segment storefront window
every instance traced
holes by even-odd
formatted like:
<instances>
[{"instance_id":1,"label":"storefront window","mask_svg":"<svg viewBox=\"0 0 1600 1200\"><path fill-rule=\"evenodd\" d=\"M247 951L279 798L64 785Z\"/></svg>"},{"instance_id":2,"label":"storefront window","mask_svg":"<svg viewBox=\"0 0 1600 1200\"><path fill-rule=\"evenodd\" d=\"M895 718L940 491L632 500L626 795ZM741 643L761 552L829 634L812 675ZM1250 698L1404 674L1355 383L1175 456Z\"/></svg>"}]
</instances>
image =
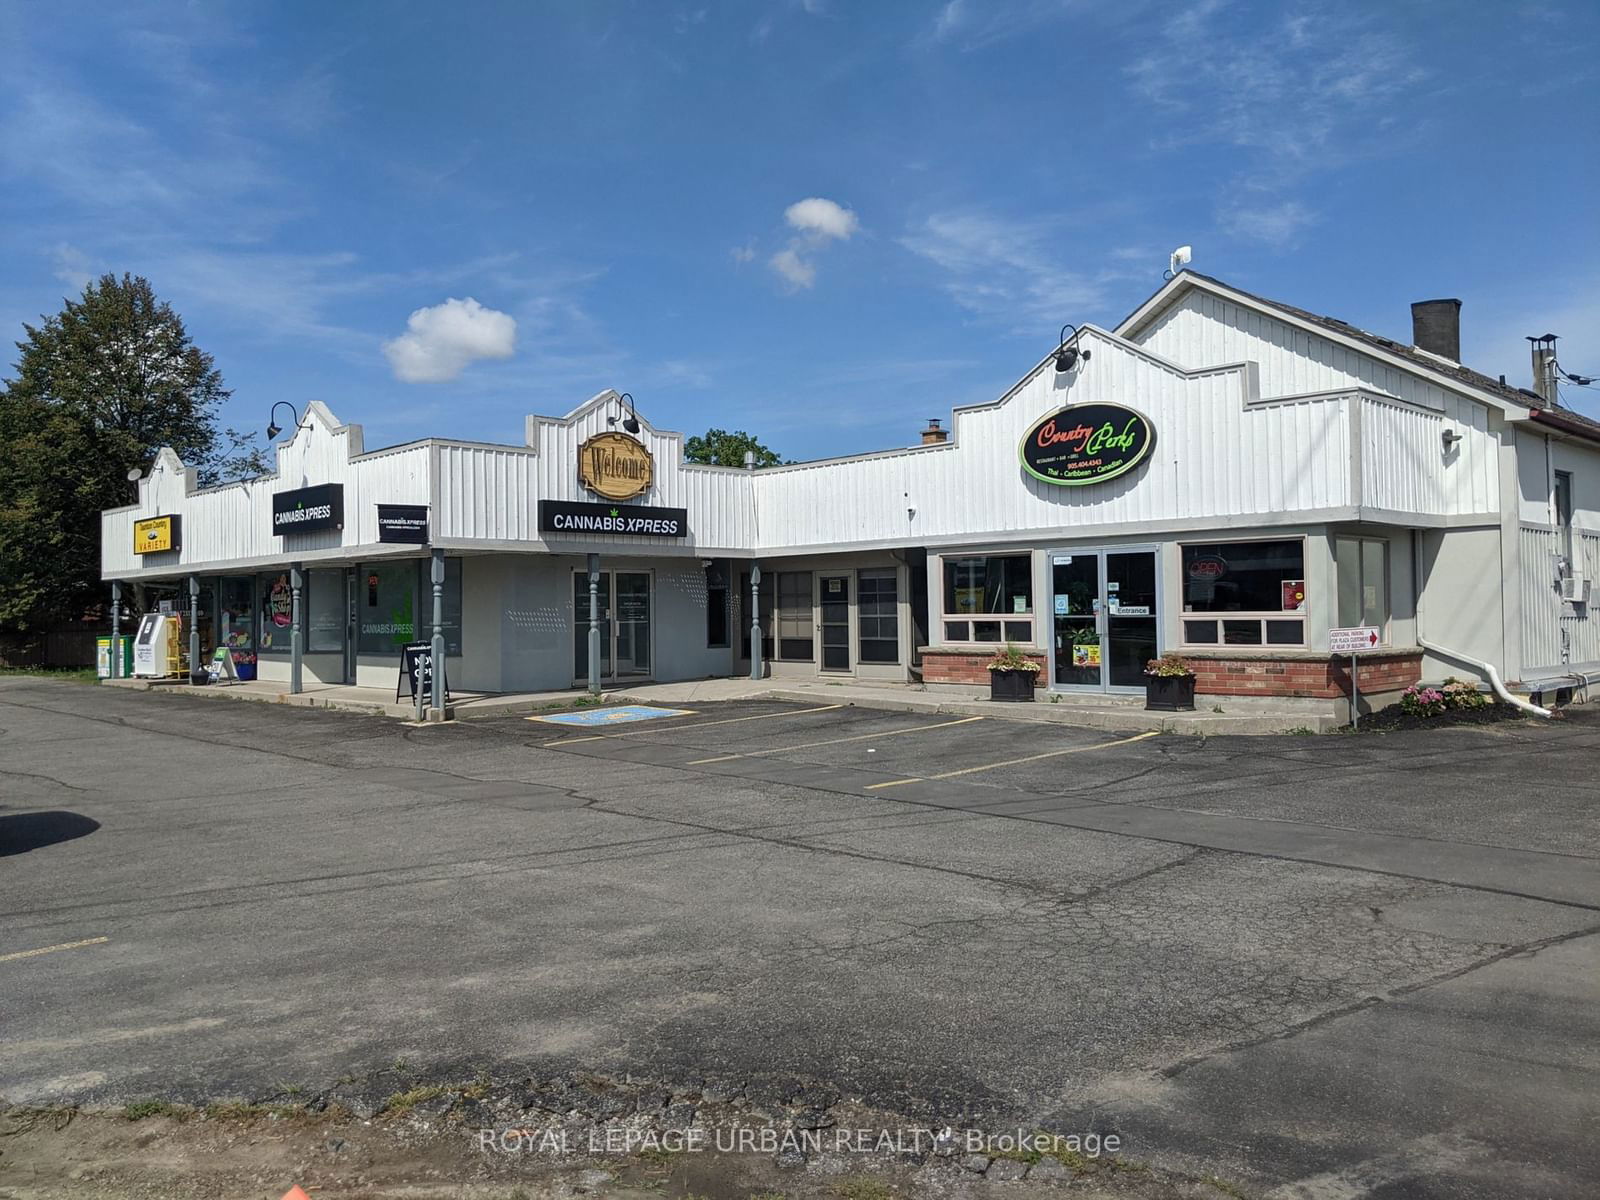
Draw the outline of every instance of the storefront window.
<instances>
[{"instance_id":1,"label":"storefront window","mask_svg":"<svg viewBox=\"0 0 1600 1200\"><path fill-rule=\"evenodd\" d=\"M311 653L338 653L344 650L346 591L345 574L343 570L314 570L308 573L309 592L305 600L307 612L307 650Z\"/></svg>"},{"instance_id":2,"label":"storefront window","mask_svg":"<svg viewBox=\"0 0 1600 1200\"><path fill-rule=\"evenodd\" d=\"M770 661L773 655L773 640L774 630L773 617L775 588L774 573L763 572L759 586L759 605L757 618L761 631L761 651L763 658ZM751 656L750 615L748 609L751 597L751 581L748 571L740 574L740 600L743 611L743 619L741 623L741 656L748 660Z\"/></svg>"},{"instance_id":3,"label":"storefront window","mask_svg":"<svg viewBox=\"0 0 1600 1200\"><path fill-rule=\"evenodd\" d=\"M461 559L446 558L443 594L443 633L447 656L456 657L462 654L461 634L462 588ZM418 565L419 626L420 630L419 640L430 640L432 636L433 607L431 561L424 559Z\"/></svg>"},{"instance_id":4,"label":"storefront window","mask_svg":"<svg viewBox=\"0 0 1600 1200\"><path fill-rule=\"evenodd\" d=\"M725 562L717 561L705 570L706 602L706 644L708 648L722 648L729 646L730 612L728 586L728 571Z\"/></svg>"},{"instance_id":5,"label":"storefront window","mask_svg":"<svg viewBox=\"0 0 1600 1200\"><path fill-rule=\"evenodd\" d=\"M863 663L899 663L897 580L895 572L891 571L861 571L858 577L858 619L859 661Z\"/></svg>"},{"instance_id":6,"label":"storefront window","mask_svg":"<svg viewBox=\"0 0 1600 1200\"><path fill-rule=\"evenodd\" d=\"M1373 626L1383 631L1386 641L1389 606L1387 566L1387 542L1373 539L1335 538L1335 563L1337 575L1337 625L1341 627Z\"/></svg>"},{"instance_id":7,"label":"storefront window","mask_svg":"<svg viewBox=\"0 0 1600 1200\"><path fill-rule=\"evenodd\" d=\"M392 563L365 564L358 569L358 649L361 654L390 655L415 639L415 616L417 569L414 560Z\"/></svg>"},{"instance_id":8,"label":"storefront window","mask_svg":"<svg viewBox=\"0 0 1600 1200\"><path fill-rule=\"evenodd\" d=\"M228 647L237 664L253 665L255 661L254 626L254 577L221 578L219 586L218 643Z\"/></svg>"},{"instance_id":9,"label":"storefront window","mask_svg":"<svg viewBox=\"0 0 1600 1200\"><path fill-rule=\"evenodd\" d=\"M1018 555L954 557L944 559L943 622L945 641L999 642L1008 641L1031 643L1033 635L1032 560L1029 554Z\"/></svg>"},{"instance_id":10,"label":"storefront window","mask_svg":"<svg viewBox=\"0 0 1600 1200\"><path fill-rule=\"evenodd\" d=\"M293 599L289 572L287 570L257 577L258 595L260 599L257 649L260 654L288 654L291 649L291 626L293 611Z\"/></svg>"},{"instance_id":11,"label":"storefront window","mask_svg":"<svg viewBox=\"0 0 1600 1200\"><path fill-rule=\"evenodd\" d=\"M1304 613L1306 598L1303 539L1204 544L1182 546L1183 593L1184 597L1183 640L1191 645L1305 645ZM1208 618L1200 614L1227 614Z\"/></svg>"},{"instance_id":12,"label":"storefront window","mask_svg":"<svg viewBox=\"0 0 1600 1200\"><path fill-rule=\"evenodd\" d=\"M787 661L812 661L814 657L814 627L812 574L808 572L779 572L777 578L777 638L778 658Z\"/></svg>"}]
</instances>

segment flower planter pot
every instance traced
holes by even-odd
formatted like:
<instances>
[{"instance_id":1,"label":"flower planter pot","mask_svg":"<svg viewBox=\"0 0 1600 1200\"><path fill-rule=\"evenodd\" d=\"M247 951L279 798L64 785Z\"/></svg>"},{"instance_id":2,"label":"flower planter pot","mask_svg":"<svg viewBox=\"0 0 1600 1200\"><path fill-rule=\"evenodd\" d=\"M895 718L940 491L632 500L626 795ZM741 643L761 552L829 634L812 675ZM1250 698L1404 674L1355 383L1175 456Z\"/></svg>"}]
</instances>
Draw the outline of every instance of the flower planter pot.
<instances>
[{"instance_id":1,"label":"flower planter pot","mask_svg":"<svg viewBox=\"0 0 1600 1200\"><path fill-rule=\"evenodd\" d=\"M1015 702L1032 702L1034 698L1034 687L1037 671L990 669L991 687L990 701Z\"/></svg>"},{"instance_id":2,"label":"flower planter pot","mask_svg":"<svg viewBox=\"0 0 1600 1200\"><path fill-rule=\"evenodd\" d=\"M1177 711L1194 710L1195 675L1187 675L1165 676L1147 675L1146 710Z\"/></svg>"}]
</instances>

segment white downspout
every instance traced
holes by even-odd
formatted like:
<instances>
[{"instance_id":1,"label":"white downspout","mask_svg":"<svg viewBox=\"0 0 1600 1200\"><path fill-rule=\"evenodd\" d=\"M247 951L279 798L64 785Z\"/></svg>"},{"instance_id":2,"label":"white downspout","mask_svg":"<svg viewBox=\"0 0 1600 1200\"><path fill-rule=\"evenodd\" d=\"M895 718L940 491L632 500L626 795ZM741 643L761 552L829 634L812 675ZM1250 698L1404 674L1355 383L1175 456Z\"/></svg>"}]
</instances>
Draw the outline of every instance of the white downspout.
<instances>
[{"instance_id":1,"label":"white downspout","mask_svg":"<svg viewBox=\"0 0 1600 1200\"><path fill-rule=\"evenodd\" d=\"M1414 607L1417 645L1440 656L1452 659L1472 667L1486 676L1494 693L1503 702L1525 712L1548 719L1554 715L1551 711L1516 697L1506 688L1496 668L1492 663L1476 659L1428 640L1422 635L1421 570L1422 562L1420 532L1414 528L1411 532L1413 565Z\"/></svg>"}]
</instances>

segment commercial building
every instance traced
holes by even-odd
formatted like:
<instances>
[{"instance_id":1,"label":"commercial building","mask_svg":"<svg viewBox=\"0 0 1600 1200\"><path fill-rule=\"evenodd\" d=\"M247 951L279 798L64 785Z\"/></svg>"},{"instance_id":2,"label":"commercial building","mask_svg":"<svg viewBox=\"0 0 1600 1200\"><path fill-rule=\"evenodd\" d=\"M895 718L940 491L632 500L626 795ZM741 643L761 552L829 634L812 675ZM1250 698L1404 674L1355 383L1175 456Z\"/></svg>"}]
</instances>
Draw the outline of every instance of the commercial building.
<instances>
[{"instance_id":1,"label":"commercial building","mask_svg":"<svg viewBox=\"0 0 1600 1200\"><path fill-rule=\"evenodd\" d=\"M452 688L496 693L580 686L588 677L590 555L599 555L600 671L605 684L736 675L751 670L753 635L770 674L926 682L931 687L982 682L992 651L1013 642L1041 664L1040 688L1093 692L1141 689L1145 660L1172 649L1196 662L1200 694L1340 697L1348 687L1348 660L1329 653L1330 628L1371 625L1379 641L1360 661L1362 690L1380 703L1417 678L1500 676L1532 689L1579 688L1600 671L1600 626L1589 597L1600 568L1600 425L1555 404L1553 353L1536 344L1537 393L1474 372L1459 364L1458 301L1417 304L1412 343L1392 341L1183 270L1113 330L1082 327L993 402L957 409L948 432L935 424L910 448L753 470L686 464L681 435L658 430L610 390L561 417L530 416L518 446L436 438L374 450L318 402L277 449L276 474L205 490L170 450L162 450L132 506L102 515L105 579L195 587L203 652L222 644L265 679L291 677L296 614L306 680L392 687L400 646L432 635L431 552L442 556L443 633Z\"/></svg>"}]
</instances>

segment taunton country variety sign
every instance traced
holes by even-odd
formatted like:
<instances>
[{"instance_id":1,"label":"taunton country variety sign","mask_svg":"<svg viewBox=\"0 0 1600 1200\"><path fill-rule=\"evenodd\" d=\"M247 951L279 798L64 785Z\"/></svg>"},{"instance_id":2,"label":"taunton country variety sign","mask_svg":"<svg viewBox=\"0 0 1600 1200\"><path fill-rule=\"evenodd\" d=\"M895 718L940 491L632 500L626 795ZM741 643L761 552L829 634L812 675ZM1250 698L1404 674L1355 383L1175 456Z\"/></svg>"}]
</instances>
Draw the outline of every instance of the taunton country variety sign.
<instances>
[{"instance_id":1,"label":"taunton country variety sign","mask_svg":"<svg viewBox=\"0 0 1600 1200\"><path fill-rule=\"evenodd\" d=\"M1155 432L1148 419L1134 410L1112 403L1090 403L1064 408L1040 420L1025 433L1019 449L1022 468L1035 478L1052 485L1079 486L1107 481L1128 472L1145 459L1154 444Z\"/></svg>"}]
</instances>

